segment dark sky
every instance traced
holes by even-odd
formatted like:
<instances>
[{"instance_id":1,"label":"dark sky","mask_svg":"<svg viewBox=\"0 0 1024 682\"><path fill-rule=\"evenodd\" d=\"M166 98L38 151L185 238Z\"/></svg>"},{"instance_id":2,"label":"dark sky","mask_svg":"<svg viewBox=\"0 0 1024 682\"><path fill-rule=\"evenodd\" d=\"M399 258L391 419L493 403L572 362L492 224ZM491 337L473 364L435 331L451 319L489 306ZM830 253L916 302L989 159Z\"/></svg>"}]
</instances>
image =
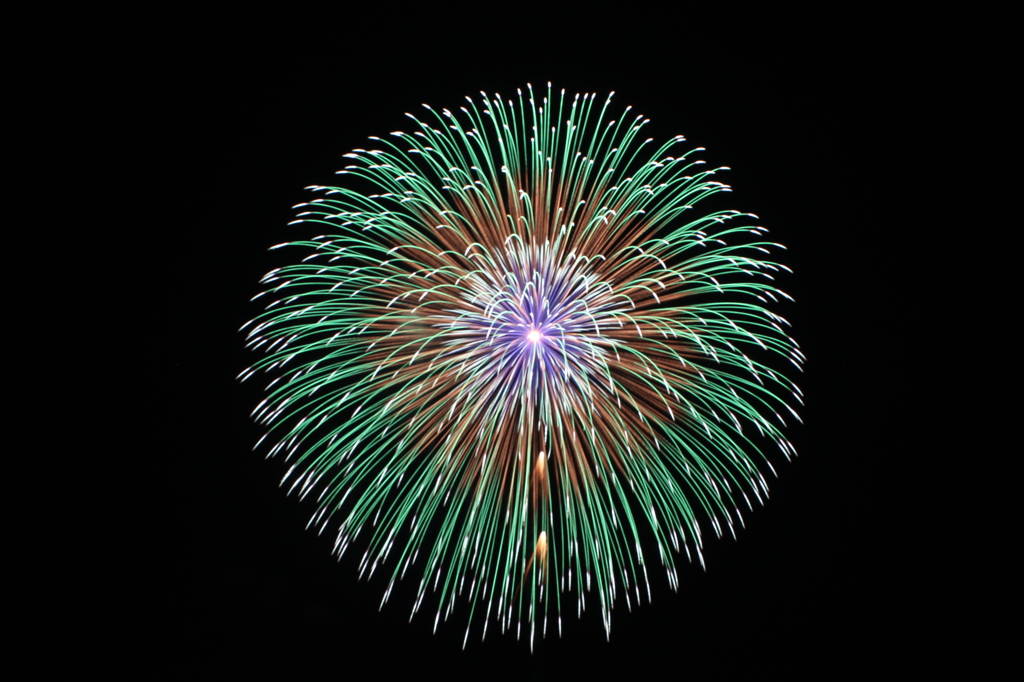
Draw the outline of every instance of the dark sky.
<instances>
[{"instance_id":1,"label":"dark sky","mask_svg":"<svg viewBox=\"0 0 1024 682\"><path fill-rule=\"evenodd\" d=\"M109 536L115 548L104 572L117 586L98 606L114 625L92 653L138 673L167 669L238 675L271 670L299 678L315 672L339 679L572 679L636 674L641 679L832 678L844 671L917 670L935 664L953 596L935 600L939 570L931 559L939 533L917 511L942 446L928 428L942 404L922 356L928 282L919 263L935 240L934 189L922 181L922 171L945 159L934 137L984 86L985 54L966 60L951 46L954 18L781 17L773 14L697 20L680 11L577 15L540 5L511 7L501 18L379 8L330 15L132 18L134 29L97 45L92 91L119 103L102 129L117 131L123 161L112 177L138 201L128 233L117 238L135 303L123 359L136 369L125 380L133 441L133 467L116 472L118 493L107 500ZM334 182L344 152L398 128L421 103L457 107L464 96L548 82L571 91L616 92L616 101L648 116L656 139L682 133L714 164L730 166L731 206L754 213L788 249L784 261L797 273L784 284L798 303L781 308L809 360L799 383L806 394L805 425L789 431L801 457L779 467L769 504L749 515L738 540L710 540L706 569L685 565L678 594L655 576L653 604L615 610L609 643L596 613L566 615L563 638L547 638L531 657L527 644L496 634L463 650L460 614L433 636L431 613L408 622L409 603L396 598L378 612L382 581L357 582L356 557L334 560L329 537L303 530L312 508L276 487L285 466L251 450L260 433L247 414L261 398L258 382L239 386L234 377L253 360L237 329L260 309L248 302L264 272L284 262L267 247L293 238L291 206L308 198L302 187ZM67 627L91 630L86 618Z\"/></svg>"}]
</instances>

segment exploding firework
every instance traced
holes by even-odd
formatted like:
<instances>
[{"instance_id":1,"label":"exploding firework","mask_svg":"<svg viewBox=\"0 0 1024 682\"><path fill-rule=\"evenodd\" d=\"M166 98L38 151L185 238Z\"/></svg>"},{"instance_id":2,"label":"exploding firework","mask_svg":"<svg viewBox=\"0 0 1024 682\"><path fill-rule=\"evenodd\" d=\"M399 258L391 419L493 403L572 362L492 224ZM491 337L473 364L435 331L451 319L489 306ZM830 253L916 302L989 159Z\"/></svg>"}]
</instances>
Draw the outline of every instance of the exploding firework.
<instances>
[{"instance_id":1,"label":"exploding firework","mask_svg":"<svg viewBox=\"0 0 1024 682\"><path fill-rule=\"evenodd\" d=\"M703 561L701 524L721 536L767 495L763 444L773 441L787 459L795 452L779 429L800 391L773 366L783 357L799 368L803 359L782 318L765 307L784 295L772 278L784 266L765 259L771 247L752 215L728 210L700 213L695 204L728 189L678 136L654 151L638 137L647 121L628 112L614 120L608 96L551 94L536 100L531 87L509 100L483 95L455 111L430 109L411 134L398 132L346 155L351 187L310 187L319 197L299 206L298 222L326 233L287 245L304 251L302 261L267 274L267 310L247 325L249 344L264 354L242 377L264 370L276 376L253 415L268 428L270 454L283 453L290 465L281 484L318 502L310 526L337 529L335 552L360 547L359 575L390 574L382 605L407 571L419 578L412 614L436 602L435 626L452 612L458 595L469 602L467 637L474 622L527 632L531 642L572 602L578 612L596 599L607 631L614 600L621 595L628 606L650 596L648 572L654 550L672 588L678 587L677 556Z\"/></svg>"}]
</instances>

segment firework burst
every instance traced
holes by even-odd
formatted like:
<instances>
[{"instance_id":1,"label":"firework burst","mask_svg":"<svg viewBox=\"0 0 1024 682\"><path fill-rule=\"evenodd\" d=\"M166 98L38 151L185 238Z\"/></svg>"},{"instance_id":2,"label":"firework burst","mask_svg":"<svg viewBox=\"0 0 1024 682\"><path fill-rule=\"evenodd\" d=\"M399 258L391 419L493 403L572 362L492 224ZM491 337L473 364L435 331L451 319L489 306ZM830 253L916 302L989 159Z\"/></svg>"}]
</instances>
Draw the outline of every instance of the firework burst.
<instances>
[{"instance_id":1,"label":"firework burst","mask_svg":"<svg viewBox=\"0 0 1024 682\"><path fill-rule=\"evenodd\" d=\"M343 172L372 191L319 186L294 223L317 226L327 234L285 245L305 250L303 261L265 276L269 306L248 325L249 344L264 354L242 377L264 370L276 375L254 415L268 427L270 454L282 453L291 464L281 484L318 501L310 526L337 528L336 552L359 545L361 576L387 570L386 602L396 581L411 571L419 580L413 615L437 592L436 623L450 614L460 593L469 603L468 637L473 621L528 633L531 642L571 602L579 612L595 599L608 629L613 602L621 595L628 607L649 595L648 574L653 547L673 589L677 587L676 553L702 561L702 523L721 536L767 495L760 444L773 441L788 459L794 451L779 429L800 391L771 365L773 355L800 366L803 356L768 303L786 295L774 286L773 274L786 267L765 259L771 247L749 213L696 211L698 201L727 190L677 136L656 150L638 136L647 120L628 114L612 118L609 96L552 94L536 99L531 88L511 100L482 94L456 111L430 109L411 134L396 132L352 153Z\"/></svg>"}]
</instances>

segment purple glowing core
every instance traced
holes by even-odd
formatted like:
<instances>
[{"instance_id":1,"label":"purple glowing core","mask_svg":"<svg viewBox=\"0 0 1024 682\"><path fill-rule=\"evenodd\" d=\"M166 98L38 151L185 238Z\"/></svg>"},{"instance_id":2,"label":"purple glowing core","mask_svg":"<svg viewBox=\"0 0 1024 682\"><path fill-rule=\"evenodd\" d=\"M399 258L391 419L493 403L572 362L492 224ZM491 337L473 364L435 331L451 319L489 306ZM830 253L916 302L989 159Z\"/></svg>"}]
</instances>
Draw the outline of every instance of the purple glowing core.
<instances>
[{"instance_id":1,"label":"purple glowing core","mask_svg":"<svg viewBox=\"0 0 1024 682\"><path fill-rule=\"evenodd\" d=\"M531 394L533 400L562 399L592 384L595 376L606 377L609 351L614 352L616 340L605 331L621 329L620 313L628 313L626 306L632 304L623 296L614 299L612 285L602 280L592 269L589 260L560 253L557 244L519 246L511 243L507 251L480 258L480 268L465 275L463 287L467 295L456 316L448 324L443 343L451 347L450 353L461 356L460 372L477 373L507 390Z\"/></svg>"}]
</instances>

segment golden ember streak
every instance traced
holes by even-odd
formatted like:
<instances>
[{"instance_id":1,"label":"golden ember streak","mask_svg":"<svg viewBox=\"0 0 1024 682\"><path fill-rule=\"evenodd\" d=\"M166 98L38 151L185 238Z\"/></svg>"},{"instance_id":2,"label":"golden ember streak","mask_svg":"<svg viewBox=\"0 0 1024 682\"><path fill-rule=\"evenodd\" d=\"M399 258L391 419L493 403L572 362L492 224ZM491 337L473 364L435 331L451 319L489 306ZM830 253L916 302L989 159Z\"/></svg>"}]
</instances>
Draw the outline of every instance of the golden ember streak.
<instances>
[{"instance_id":1,"label":"golden ember streak","mask_svg":"<svg viewBox=\"0 0 1024 682\"><path fill-rule=\"evenodd\" d=\"M538 562L541 575L546 577L547 569L547 558L548 544L546 532L541 530L535 548L534 556Z\"/></svg>"},{"instance_id":2,"label":"golden ember streak","mask_svg":"<svg viewBox=\"0 0 1024 682\"><path fill-rule=\"evenodd\" d=\"M538 538L534 551L526 565L523 576L523 582L527 580L534 562L536 560L538 564L539 576L542 582L546 579L547 571L547 561L548 541L545 531L541 531Z\"/></svg>"},{"instance_id":3,"label":"golden ember streak","mask_svg":"<svg viewBox=\"0 0 1024 682\"><path fill-rule=\"evenodd\" d=\"M537 456L531 479L531 497L535 512L542 512L538 505L548 500L548 487L545 452L541 451Z\"/></svg>"},{"instance_id":4,"label":"golden ember streak","mask_svg":"<svg viewBox=\"0 0 1024 682\"><path fill-rule=\"evenodd\" d=\"M548 546L546 532L542 530L539 535L535 550L535 554L543 565L545 565Z\"/></svg>"}]
</instances>

